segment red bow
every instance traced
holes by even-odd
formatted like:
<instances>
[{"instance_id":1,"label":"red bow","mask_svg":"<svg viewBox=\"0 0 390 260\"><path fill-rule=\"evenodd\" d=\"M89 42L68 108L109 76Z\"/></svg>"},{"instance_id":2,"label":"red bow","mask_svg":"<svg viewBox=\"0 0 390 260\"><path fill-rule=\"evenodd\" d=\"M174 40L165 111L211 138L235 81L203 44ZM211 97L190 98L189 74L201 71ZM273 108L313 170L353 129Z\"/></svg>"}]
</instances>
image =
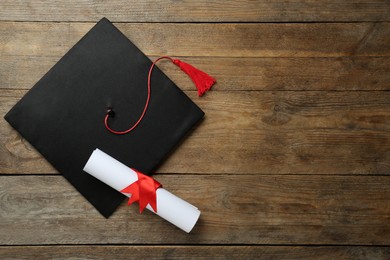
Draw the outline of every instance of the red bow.
<instances>
[{"instance_id":1,"label":"red bow","mask_svg":"<svg viewBox=\"0 0 390 260\"><path fill-rule=\"evenodd\" d=\"M131 169L135 171L138 177L138 180L120 191L123 193L132 194L128 201L128 205L132 204L132 203L137 201L139 202L140 214L149 203L156 213L157 211L156 190L163 186L159 182L148 176L134 169Z\"/></svg>"}]
</instances>

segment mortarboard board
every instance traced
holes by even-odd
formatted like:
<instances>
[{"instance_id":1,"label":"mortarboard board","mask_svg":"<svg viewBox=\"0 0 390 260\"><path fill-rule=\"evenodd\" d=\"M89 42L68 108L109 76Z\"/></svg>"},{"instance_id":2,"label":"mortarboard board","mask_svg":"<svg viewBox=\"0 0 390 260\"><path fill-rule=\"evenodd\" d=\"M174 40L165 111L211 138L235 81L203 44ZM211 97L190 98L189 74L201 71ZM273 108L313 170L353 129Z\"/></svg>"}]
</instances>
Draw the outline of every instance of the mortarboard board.
<instances>
[{"instance_id":1,"label":"mortarboard board","mask_svg":"<svg viewBox=\"0 0 390 260\"><path fill-rule=\"evenodd\" d=\"M127 129L131 123L137 121L144 108L148 92L146 86L148 79L148 71L153 63L107 19L103 18L43 76L7 114L4 118L28 141L105 217L109 217L125 197L116 191L83 171L83 167L94 149L100 148L121 161L147 174L154 170L167 154L179 141L204 115L203 111L190 100L169 78L156 67L151 77L153 83L152 94L146 114L136 129L127 135L116 135L109 133L103 122L107 107L113 107L116 112L115 118L110 119L110 126L114 129Z\"/></svg>"}]
</instances>

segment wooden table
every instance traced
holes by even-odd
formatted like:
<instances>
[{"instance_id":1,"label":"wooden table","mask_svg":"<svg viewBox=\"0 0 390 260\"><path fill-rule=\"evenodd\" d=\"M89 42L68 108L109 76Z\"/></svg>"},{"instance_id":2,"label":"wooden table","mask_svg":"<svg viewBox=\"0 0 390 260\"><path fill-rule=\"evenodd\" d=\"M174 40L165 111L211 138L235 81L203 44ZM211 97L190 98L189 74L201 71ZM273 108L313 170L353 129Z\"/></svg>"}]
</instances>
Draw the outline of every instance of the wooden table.
<instances>
[{"instance_id":1,"label":"wooden table","mask_svg":"<svg viewBox=\"0 0 390 260\"><path fill-rule=\"evenodd\" d=\"M0 111L3 116L43 75L70 48L104 15L108 18L150 58L165 55L179 57L216 77L219 83L203 98L198 98L189 78L168 63L159 65L206 113L206 119L185 140L160 168L156 178L172 191L196 205L202 210L201 220L190 235L147 212L139 216L136 207L121 206L110 219L105 219L14 130L4 120L0 119L0 258L64 258L68 257L122 259L145 257L172 258L219 257L243 259L254 258L367 258L390 259L390 201L390 2L386 0L366 1L304 1L138 1L130 2L118 0L110 1L24 1L2 0L0 6Z\"/></svg>"}]
</instances>

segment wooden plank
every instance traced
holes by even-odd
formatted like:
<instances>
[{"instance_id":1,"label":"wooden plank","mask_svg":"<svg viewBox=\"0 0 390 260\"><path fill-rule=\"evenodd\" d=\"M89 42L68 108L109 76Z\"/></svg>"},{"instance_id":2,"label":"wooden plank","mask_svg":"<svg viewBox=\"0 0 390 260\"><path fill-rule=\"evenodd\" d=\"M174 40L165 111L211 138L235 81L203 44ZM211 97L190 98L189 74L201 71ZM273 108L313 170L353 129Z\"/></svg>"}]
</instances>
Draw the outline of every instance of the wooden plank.
<instances>
[{"instance_id":1,"label":"wooden plank","mask_svg":"<svg viewBox=\"0 0 390 260\"><path fill-rule=\"evenodd\" d=\"M370 57L304 58L234 58L210 57L206 59L197 57L182 57L181 59L211 74L217 78L218 86L214 87L214 91L249 90L375 90L390 90L390 57ZM61 57L5 55L1 57L0 70L0 88L30 89ZM194 90L194 86L191 80L175 66L168 62L161 62L157 65L183 90ZM158 58L153 55L152 60Z\"/></svg>"},{"instance_id":2,"label":"wooden plank","mask_svg":"<svg viewBox=\"0 0 390 260\"><path fill-rule=\"evenodd\" d=\"M189 24L155 23L151 24L141 23L121 23L115 25L146 54L152 56L170 55L175 56L230 57L326 57L353 56L390 56L390 23L317 23L275 24ZM5 56L51 56L60 57L70 48L95 24L93 23L38 23L0 22L0 55Z\"/></svg>"},{"instance_id":3,"label":"wooden plank","mask_svg":"<svg viewBox=\"0 0 390 260\"><path fill-rule=\"evenodd\" d=\"M155 178L163 184L165 188L194 204L202 211L201 219L190 235L178 229L171 224L149 212L139 214L137 206L128 207L124 202L109 220L103 217L72 187L60 176L0 176L0 198L2 207L0 209L0 244L5 245L76 244L105 244L109 243L156 244L293 244L390 245L390 221L390 176L335 176L233 175L207 176L186 174L181 176L169 175L159 175Z\"/></svg>"},{"instance_id":4,"label":"wooden plank","mask_svg":"<svg viewBox=\"0 0 390 260\"><path fill-rule=\"evenodd\" d=\"M327 90L390 90L390 57L334 57L322 58L317 57L301 58L297 57L289 58L222 58L208 57L207 59L194 57L183 57L184 60L208 72L217 78L217 86L212 89L216 91L247 90ZM193 90L194 86L190 79L174 66L167 62L157 65L179 86L185 90ZM16 82L15 87L21 85ZM8 86L14 86L12 83Z\"/></svg>"},{"instance_id":5,"label":"wooden plank","mask_svg":"<svg viewBox=\"0 0 390 260\"><path fill-rule=\"evenodd\" d=\"M15 255L20 259L52 259L53 256L61 256L61 258L81 259L142 259L146 258L161 259L175 259L179 258L192 259L257 259L261 256L261 259L314 259L374 259L387 259L390 254L390 248L386 247L348 246L242 246L146 246L140 245L134 246L122 245L118 246L102 245L97 246L6 246L0 247L0 258L4 260L11 259L15 259Z\"/></svg>"},{"instance_id":6,"label":"wooden plank","mask_svg":"<svg viewBox=\"0 0 390 260\"><path fill-rule=\"evenodd\" d=\"M22 1L2 0L0 7L0 14L1 20L35 21L94 21L106 16L114 21L123 22L290 22L305 21L309 22L316 21L389 21L390 3L385 0L368 1L364 0L346 0L341 2L336 0L318 1L301 0L297 1L290 0L286 1L252 1L246 0L242 1L220 0L208 1L204 0L198 1L132 1L131 4L124 0L102 1L87 0L83 1L70 0L65 3L59 0L49 1L30 1L26 3Z\"/></svg>"},{"instance_id":7,"label":"wooden plank","mask_svg":"<svg viewBox=\"0 0 390 260\"><path fill-rule=\"evenodd\" d=\"M390 92L380 91L329 92L325 91L249 91L223 92L213 91L199 99L194 92L186 92L206 113L206 119L184 141L157 171L164 173L183 173L192 172L208 174L228 173L281 174L389 174L390 164ZM53 173L54 171L35 150L10 127L6 121L0 120L0 173ZM25 91L4 90L0 97L0 111L3 115L19 100Z\"/></svg>"}]
</instances>

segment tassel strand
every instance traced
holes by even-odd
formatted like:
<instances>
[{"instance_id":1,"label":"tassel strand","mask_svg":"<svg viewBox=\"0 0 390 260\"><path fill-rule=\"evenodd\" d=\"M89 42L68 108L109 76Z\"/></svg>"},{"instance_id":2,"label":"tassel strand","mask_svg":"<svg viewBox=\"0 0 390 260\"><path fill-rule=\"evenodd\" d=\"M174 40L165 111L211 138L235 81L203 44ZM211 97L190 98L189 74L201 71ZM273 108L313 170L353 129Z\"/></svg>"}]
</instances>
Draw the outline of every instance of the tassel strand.
<instances>
[{"instance_id":1,"label":"tassel strand","mask_svg":"<svg viewBox=\"0 0 390 260\"><path fill-rule=\"evenodd\" d=\"M108 120L110 117L114 117L115 113L113 109L109 108L104 119L104 123L107 130L114 134L121 135L126 134L130 132L136 128L144 117L148 107L151 96L151 77L153 69L157 62L163 59L169 59L173 63L179 67L191 78L195 85L198 91L198 96L201 96L213 86L216 81L215 79L206 73L198 69L187 63L183 62L178 59L174 59L170 57L166 56L162 56L154 61L151 66L149 70L147 86L147 97L143 111L139 118L133 125L133 126L126 130L122 131L116 131L109 127Z\"/></svg>"}]
</instances>

